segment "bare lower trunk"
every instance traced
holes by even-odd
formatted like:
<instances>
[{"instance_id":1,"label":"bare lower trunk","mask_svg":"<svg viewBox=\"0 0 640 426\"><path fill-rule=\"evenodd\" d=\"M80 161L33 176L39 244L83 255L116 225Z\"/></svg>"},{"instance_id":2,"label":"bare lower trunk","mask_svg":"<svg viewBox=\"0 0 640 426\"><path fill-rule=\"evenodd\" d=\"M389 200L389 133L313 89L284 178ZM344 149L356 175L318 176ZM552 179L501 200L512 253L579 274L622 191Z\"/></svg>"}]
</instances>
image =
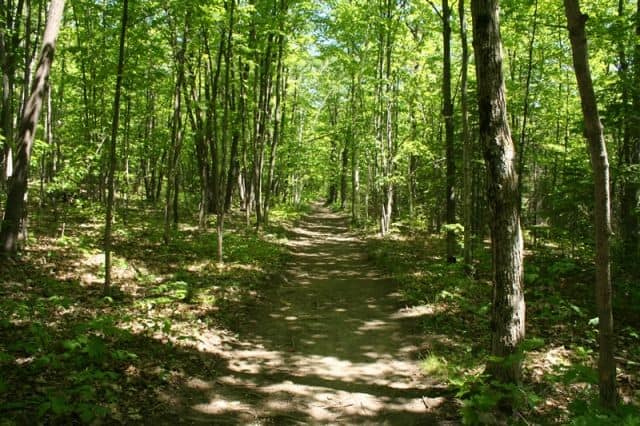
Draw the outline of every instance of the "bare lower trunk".
<instances>
[{"instance_id":1,"label":"bare lower trunk","mask_svg":"<svg viewBox=\"0 0 640 426\"><path fill-rule=\"evenodd\" d=\"M216 232L217 234L217 258L219 264L223 264L224 260L223 253L223 247L224 225L224 211L221 209L217 216Z\"/></svg>"},{"instance_id":2,"label":"bare lower trunk","mask_svg":"<svg viewBox=\"0 0 640 426\"><path fill-rule=\"evenodd\" d=\"M351 215L353 225L358 225L360 220L359 212L360 208L359 204L360 180L359 162L358 153L355 146L354 146L351 153L352 159L352 168L351 179L352 183L351 202Z\"/></svg>"},{"instance_id":3,"label":"bare lower trunk","mask_svg":"<svg viewBox=\"0 0 640 426\"><path fill-rule=\"evenodd\" d=\"M472 0L474 48L478 86L478 101L480 138L483 147L488 175L487 201L491 211L491 233L493 260L493 282L494 286L491 325L492 344L491 349L492 360L487 365L488 372L499 381L506 383L518 382L521 376L520 345L525 335L525 305L523 287L523 241L520 223L518 183L515 160L515 151L509 128L502 65L501 43L499 25L498 0Z\"/></svg>"},{"instance_id":4,"label":"bare lower trunk","mask_svg":"<svg viewBox=\"0 0 640 426\"><path fill-rule=\"evenodd\" d=\"M596 297L599 319L599 359L598 363L600 400L602 404L610 408L615 408L617 401L616 378L616 366L614 358L615 337L613 327L612 296L609 255L609 241L611 230L608 157L603 130L598 111L596 98L591 77L585 28L587 16L581 13L578 0L564 0L565 10L567 17L576 78L580 94L585 127L585 135L588 142L594 179L594 219L596 250Z\"/></svg>"},{"instance_id":5,"label":"bare lower trunk","mask_svg":"<svg viewBox=\"0 0 640 426\"><path fill-rule=\"evenodd\" d=\"M105 259L105 277L103 290L106 294L110 289L111 285L111 262L113 214L115 193L115 171L117 163L116 152L117 135L118 131L120 111L120 100L125 59L125 46L128 12L128 0L124 0L120 37L119 54L113 112L113 117L111 133L111 138L109 150L108 189L106 212L104 241Z\"/></svg>"},{"instance_id":6,"label":"bare lower trunk","mask_svg":"<svg viewBox=\"0 0 640 426\"><path fill-rule=\"evenodd\" d=\"M201 188L199 208L198 215L199 231L202 232L206 231L207 227L208 203L209 196L209 192L207 182L208 182L207 175L206 169L201 171Z\"/></svg>"},{"instance_id":7,"label":"bare lower trunk","mask_svg":"<svg viewBox=\"0 0 640 426\"><path fill-rule=\"evenodd\" d=\"M340 208L345 209L348 196L348 173L349 153L349 149L346 143L342 153L342 163L340 178Z\"/></svg>"}]
</instances>

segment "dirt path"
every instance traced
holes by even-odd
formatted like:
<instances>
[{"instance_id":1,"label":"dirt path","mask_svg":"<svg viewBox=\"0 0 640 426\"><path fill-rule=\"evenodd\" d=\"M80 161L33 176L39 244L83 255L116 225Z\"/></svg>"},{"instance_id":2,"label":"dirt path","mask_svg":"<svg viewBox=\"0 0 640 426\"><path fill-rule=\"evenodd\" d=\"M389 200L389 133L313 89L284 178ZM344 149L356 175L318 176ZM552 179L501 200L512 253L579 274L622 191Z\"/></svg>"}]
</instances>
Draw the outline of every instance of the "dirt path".
<instances>
[{"instance_id":1,"label":"dirt path","mask_svg":"<svg viewBox=\"0 0 640 426\"><path fill-rule=\"evenodd\" d=\"M298 224L289 243L293 257L286 275L285 283L267 294L265 300L249 314L249 320L240 326L235 337L220 338L218 355L222 360L216 367L219 374L214 383L192 378L187 383L188 395L182 395L181 402L189 410L188 420L223 423L282 424L454 424L456 410L447 389L421 374L416 353L419 340L410 333L414 321L403 308L395 285L367 263L361 241L348 232L346 219L316 205L313 211Z\"/></svg>"}]
</instances>

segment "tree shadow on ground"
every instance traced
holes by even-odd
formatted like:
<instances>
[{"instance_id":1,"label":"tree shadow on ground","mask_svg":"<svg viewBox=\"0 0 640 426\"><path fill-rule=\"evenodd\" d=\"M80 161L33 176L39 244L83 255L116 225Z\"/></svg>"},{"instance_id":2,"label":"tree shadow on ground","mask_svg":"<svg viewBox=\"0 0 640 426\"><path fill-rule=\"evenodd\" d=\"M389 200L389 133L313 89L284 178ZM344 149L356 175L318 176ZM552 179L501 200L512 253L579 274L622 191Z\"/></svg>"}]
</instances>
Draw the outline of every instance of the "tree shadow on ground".
<instances>
[{"instance_id":1,"label":"tree shadow on ground","mask_svg":"<svg viewBox=\"0 0 640 426\"><path fill-rule=\"evenodd\" d=\"M312 214L291 231L291 259L284 283L258 286L259 295L237 297L233 306L207 305L192 310L194 302L177 296L169 300L162 315L151 316L162 307L150 303L148 313L140 312L141 318L123 318L127 307L149 302L149 294L124 293L113 302L102 298L99 286L63 281L47 262L40 266L32 255L27 263L3 270L2 295L15 303L35 307L21 316L16 307L0 329L1 350L11 356L0 363L7 390L0 394L0 412L19 423L29 423L34 413L46 406L42 417L46 422L63 424L80 420L83 406L107 408L107 419L124 423L307 424L311 423L424 424L456 424L458 407L451 389L435 378L421 376L417 365L423 338L414 334L416 321L398 315L403 305L395 284L384 278L365 263L360 242L345 234L344 218L321 217L317 223ZM209 246L206 237L188 233L172 249L195 245L190 252L175 252L170 266L151 244L144 253L127 246L127 242L144 237L133 233L117 240L117 254L146 268L150 274L164 274L206 290L221 279L219 271L187 267L207 260ZM165 331L165 318L179 322L185 315L195 317L174 333ZM221 311L238 309L243 304L241 312L223 321L232 331L219 328ZM448 347L454 344L434 334L430 339ZM437 313L445 321L455 321L455 313ZM56 413L54 401L63 401L68 408ZM82 256L59 259L60 263L82 261ZM144 321L154 319L162 322L146 326ZM249 280L252 272L238 279ZM184 328L194 326L190 335ZM22 340L26 345L11 346ZM71 273L73 262L66 266Z\"/></svg>"}]
</instances>

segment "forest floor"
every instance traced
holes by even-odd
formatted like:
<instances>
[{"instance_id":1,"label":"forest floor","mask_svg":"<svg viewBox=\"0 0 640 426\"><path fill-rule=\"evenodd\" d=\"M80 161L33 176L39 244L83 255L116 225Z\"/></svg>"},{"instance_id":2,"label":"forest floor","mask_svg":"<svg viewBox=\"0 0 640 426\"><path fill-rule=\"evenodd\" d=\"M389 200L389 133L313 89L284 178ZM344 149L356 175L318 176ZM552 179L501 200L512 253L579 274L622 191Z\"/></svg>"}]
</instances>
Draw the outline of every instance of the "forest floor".
<instances>
[{"instance_id":1,"label":"forest floor","mask_svg":"<svg viewBox=\"0 0 640 426\"><path fill-rule=\"evenodd\" d=\"M364 242L349 232L346 218L316 204L311 213L298 222L290 231L288 246L291 258L283 275L283 283L262 295L260 303L247 312L244 321L240 322L233 339L218 354L227 366L211 381L205 377L191 378L192 388L188 393L180 392L175 396L187 410L186 418L206 421L207 417L235 413L234 421L247 422L258 421L277 424L294 422L344 424L363 423L380 425L445 424L457 417L458 408L447 385L425 376L420 368L419 346L424 336L419 336L410 311L405 309L396 284L368 263Z\"/></svg>"},{"instance_id":2,"label":"forest floor","mask_svg":"<svg viewBox=\"0 0 640 426\"><path fill-rule=\"evenodd\" d=\"M567 250L553 240L540 241L535 254L528 251L526 265L527 325L522 386L496 388L482 373L489 355L490 253L486 246L476 247L476 275L470 278L463 265L446 263L442 237L407 228L386 238L358 235L349 229L347 217L315 203L310 209L273 209L271 227L261 233L247 227L243 216L231 215L225 235L225 265L215 263L215 235L211 228L205 233L184 222L172 233L170 243L162 240L162 213L153 206L142 203L120 213L114 241L114 288L108 297L102 292L101 208L89 202L55 209L33 209L32 238L20 257L0 264L0 425L45 424L294 424L499 424L640 424L640 325L636 287L617 285L618 381L623 407L617 414L601 412L595 403L597 392L597 337L591 287L593 268L588 248ZM517 402L514 418L498 420L491 412L504 395Z\"/></svg>"},{"instance_id":3,"label":"forest floor","mask_svg":"<svg viewBox=\"0 0 640 426\"><path fill-rule=\"evenodd\" d=\"M114 236L114 288L109 297L103 295L100 243L102 214L89 205L60 212L37 211L31 226L35 237L19 259L5 261L0 269L0 424L66 423L128 423L181 424L198 423L235 424L459 424L455 392L442 377L422 374L420 342L425 338L399 293L398 284L369 262L366 241L348 230L348 219L315 203L308 213L273 211L275 225L263 234L245 228L240 217L233 217L225 237L226 265L215 264L215 235L181 223L168 244L162 243L161 215L143 207L130 210Z\"/></svg>"}]
</instances>

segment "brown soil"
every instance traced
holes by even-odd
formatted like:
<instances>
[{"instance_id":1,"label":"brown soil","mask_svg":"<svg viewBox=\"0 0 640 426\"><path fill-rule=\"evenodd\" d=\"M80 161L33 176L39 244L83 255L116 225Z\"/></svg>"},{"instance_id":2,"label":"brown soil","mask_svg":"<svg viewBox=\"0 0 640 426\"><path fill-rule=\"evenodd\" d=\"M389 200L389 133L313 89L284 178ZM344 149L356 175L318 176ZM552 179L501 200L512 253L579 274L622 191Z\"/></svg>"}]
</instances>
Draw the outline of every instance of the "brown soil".
<instances>
[{"instance_id":1,"label":"brown soil","mask_svg":"<svg viewBox=\"0 0 640 426\"><path fill-rule=\"evenodd\" d=\"M199 346L200 351L215 355L215 380L207 381L204 374L185 376L173 391L160 396L172 405L182 407L179 417L186 422L202 422L220 424L385 424L391 425L456 424L457 408L450 390L443 384L421 374L419 354L420 339L415 332L415 320L404 306L397 290L397 285L367 263L362 241L349 232L345 218L318 205L293 229L289 244L292 258L281 285L266 292L259 303L251 309L233 335L220 335ZM177 420L165 417L155 420L172 424Z\"/></svg>"}]
</instances>

